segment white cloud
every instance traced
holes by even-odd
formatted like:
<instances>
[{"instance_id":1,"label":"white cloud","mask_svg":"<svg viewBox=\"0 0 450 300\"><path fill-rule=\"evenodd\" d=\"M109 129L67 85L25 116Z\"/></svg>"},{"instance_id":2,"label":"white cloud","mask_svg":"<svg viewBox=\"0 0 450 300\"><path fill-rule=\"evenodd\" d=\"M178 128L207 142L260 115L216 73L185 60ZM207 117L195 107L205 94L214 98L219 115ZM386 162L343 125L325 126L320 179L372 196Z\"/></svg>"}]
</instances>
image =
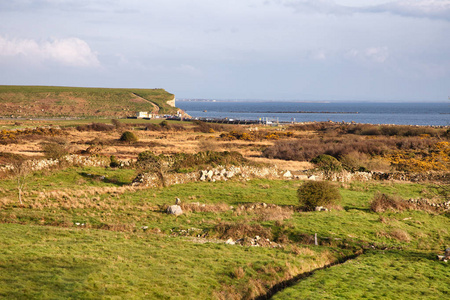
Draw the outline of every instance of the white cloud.
<instances>
[{"instance_id":1,"label":"white cloud","mask_svg":"<svg viewBox=\"0 0 450 300\"><path fill-rule=\"evenodd\" d=\"M24 58L31 62L40 63L49 61L57 63L64 66L81 67L96 67L100 66L100 63L95 52L94 53L86 42L77 38L55 39L51 41L40 42L30 39L17 39L9 40L0 36L0 58L6 59L11 58Z\"/></svg>"},{"instance_id":2,"label":"white cloud","mask_svg":"<svg viewBox=\"0 0 450 300\"><path fill-rule=\"evenodd\" d=\"M386 12L399 15L411 17L421 17L435 19L442 19L450 21L450 0L403 0L401 1L396 1L374 6L367 7L360 10L363 12L371 12L375 13L380 12Z\"/></svg>"},{"instance_id":3,"label":"white cloud","mask_svg":"<svg viewBox=\"0 0 450 300\"><path fill-rule=\"evenodd\" d=\"M387 47L370 47L362 50L356 49L352 49L348 51L346 56L349 58L354 58L358 60L373 62L378 63L383 63L388 59L389 55L389 51Z\"/></svg>"},{"instance_id":4,"label":"white cloud","mask_svg":"<svg viewBox=\"0 0 450 300\"><path fill-rule=\"evenodd\" d=\"M296 12L303 13L308 13L331 14L338 15L358 13L390 13L395 15L399 15L407 17L414 17L436 19L442 19L450 21L450 0L411 0L383 1L387 3L375 4L373 2L349 1L338 1L341 3L345 3L345 5L340 4L332 0L274 0L286 6L295 8Z\"/></svg>"},{"instance_id":5,"label":"white cloud","mask_svg":"<svg viewBox=\"0 0 450 300\"><path fill-rule=\"evenodd\" d=\"M295 1L289 0L280 0L284 5L295 8L296 11L302 13L313 13L336 14L347 14L352 12L352 8L342 5L337 4L334 0L293 0Z\"/></svg>"},{"instance_id":6,"label":"white cloud","mask_svg":"<svg viewBox=\"0 0 450 300\"><path fill-rule=\"evenodd\" d=\"M311 54L311 58L315 60L322 61L327 59L327 55L325 51L323 50L319 50L317 51L316 51L312 53Z\"/></svg>"},{"instance_id":7,"label":"white cloud","mask_svg":"<svg viewBox=\"0 0 450 300\"><path fill-rule=\"evenodd\" d=\"M386 61L388 59L389 55L388 48L386 47L370 47L372 48L367 48L364 52L365 56L369 59L376 62L382 63Z\"/></svg>"}]
</instances>

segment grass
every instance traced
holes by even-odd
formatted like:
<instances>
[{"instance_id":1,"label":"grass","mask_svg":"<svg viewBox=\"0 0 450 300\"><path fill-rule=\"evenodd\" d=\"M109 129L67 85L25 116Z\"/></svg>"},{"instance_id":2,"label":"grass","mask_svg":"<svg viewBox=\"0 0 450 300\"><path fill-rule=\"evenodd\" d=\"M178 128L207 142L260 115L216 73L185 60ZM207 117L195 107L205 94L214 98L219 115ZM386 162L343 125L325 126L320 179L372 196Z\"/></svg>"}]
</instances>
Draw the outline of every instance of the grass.
<instances>
[{"instance_id":1,"label":"grass","mask_svg":"<svg viewBox=\"0 0 450 300\"><path fill-rule=\"evenodd\" d=\"M240 294L252 296L257 288L257 281L262 285L287 276L296 269L306 269L327 263L335 256L337 258L343 254L329 251L307 251L308 255L300 255L280 249L238 247L213 243L197 244L180 239L146 234L132 234L116 233L107 231L67 229L18 225L14 224L1 224L0 247L0 296L5 298L78 299L120 298L181 299L209 299L215 296L230 299Z\"/></svg>"},{"instance_id":2,"label":"grass","mask_svg":"<svg viewBox=\"0 0 450 300\"><path fill-rule=\"evenodd\" d=\"M253 298L266 292L274 285L302 273L336 261L363 249L376 249L342 265L315 273L330 274L344 270L329 278L318 275L318 282L311 283L311 294L301 294L309 289L291 287L291 294L314 298L315 294L328 298L391 298L395 291L412 282L412 271L417 272L425 282L415 295L426 297L431 290L442 296L446 289L436 287L430 276L432 270L443 275L443 265L432 258L450 244L448 226L449 214L412 210L375 213L370 210L370 202L377 192L397 195L404 198L438 197L437 186L432 184L379 182L341 184L338 189L342 197L341 207L328 212L299 212L296 192L302 181L256 179L247 181L235 180L213 182L195 182L156 189L133 188L129 185L137 172L131 169L90 168L73 167L59 170L34 173L28 180L23 207L17 203L14 180L1 180L0 185L0 269L0 297L16 298L20 295L30 298L205 298L234 299ZM219 239L244 237L246 231L248 238L264 234L282 246L278 248L232 246L213 242ZM183 215L176 217L165 214L165 207L174 203L177 196L187 208ZM399 277L403 271L407 280L391 283L393 276ZM270 209L256 209L255 205L262 202L271 205ZM355 279L352 274L359 274L363 280L352 289ZM363 286L365 281L369 287L380 285L380 294ZM322 295L314 288L322 283L327 287ZM317 233L319 246L313 246L313 236ZM343 276L341 289L334 288L341 283L339 277ZM314 280L315 275L304 281Z\"/></svg>"},{"instance_id":3,"label":"grass","mask_svg":"<svg viewBox=\"0 0 450 300\"><path fill-rule=\"evenodd\" d=\"M437 261L433 254L413 251L389 251L381 252L371 251L353 260L348 261L344 264L316 272L310 277L275 295L272 299L443 299L448 298L450 291L448 267L446 263Z\"/></svg>"},{"instance_id":4,"label":"grass","mask_svg":"<svg viewBox=\"0 0 450 300\"><path fill-rule=\"evenodd\" d=\"M38 117L84 117L119 116L134 115L138 111L153 111L155 104L158 108L160 113L173 113L176 109L168 105L167 101L172 100L174 96L162 89L122 89L100 88L63 87L45 86L0 86L0 103L4 104L2 112L4 116Z\"/></svg>"}]
</instances>

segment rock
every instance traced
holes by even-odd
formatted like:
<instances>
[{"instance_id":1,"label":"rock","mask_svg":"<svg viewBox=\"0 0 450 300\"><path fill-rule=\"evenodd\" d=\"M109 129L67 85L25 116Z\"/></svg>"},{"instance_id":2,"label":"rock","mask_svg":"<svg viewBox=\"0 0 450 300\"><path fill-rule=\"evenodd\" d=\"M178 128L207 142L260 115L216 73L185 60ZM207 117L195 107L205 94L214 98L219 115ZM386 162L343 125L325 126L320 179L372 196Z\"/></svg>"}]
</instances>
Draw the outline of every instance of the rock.
<instances>
[{"instance_id":1,"label":"rock","mask_svg":"<svg viewBox=\"0 0 450 300\"><path fill-rule=\"evenodd\" d=\"M292 174L289 170L283 174L283 177L286 178L292 178Z\"/></svg>"},{"instance_id":2,"label":"rock","mask_svg":"<svg viewBox=\"0 0 450 300\"><path fill-rule=\"evenodd\" d=\"M316 208L315 206L315 211L328 211L328 209L322 206L317 206Z\"/></svg>"},{"instance_id":3,"label":"rock","mask_svg":"<svg viewBox=\"0 0 450 300\"><path fill-rule=\"evenodd\" d=\"M200 181L205 181L206 179L206 177L207 171L203 170L201 172Z\"/></svg>"},{"instance_id":4,"label":"rock","mask_svg":"<svg viewBox=\"0 0 450 300\"><path fill-rule=\"evenodd\" d=\"M179 205L181 202L180 198L177 197L175 203L177 205Z\"/></svg>"},{"instance_id":5,"label":"rock","mask_svg":"<svg viewBox=\"0 0 450 300\"><path fill-rule=\"evenodd\" d=\"M168 214L172 214L176 216L178 216L182 214L183 212L180 206L178 205L172 205L168 207L167 212Z\"/></svg>"},{"instance_id":6,"label":"rock","mask_svg":"<svg viewBox=\"0 0 450 300\"><path fill-rule=\"evenodd\" d=\"M234 240L230 238L224 243L231 245L235 245L235 241L232 241Z\"/></svg>"},{"instance_id":7,"label":"rock","mask_svg":"<svg viewBox=\"0 0 450 300\"><path fill-rule=\"evenodd\" d=\"M225 173L225 177L227 178L231 178L235 175L233 171L229 171Z\"/></svg>"}]
</instances>

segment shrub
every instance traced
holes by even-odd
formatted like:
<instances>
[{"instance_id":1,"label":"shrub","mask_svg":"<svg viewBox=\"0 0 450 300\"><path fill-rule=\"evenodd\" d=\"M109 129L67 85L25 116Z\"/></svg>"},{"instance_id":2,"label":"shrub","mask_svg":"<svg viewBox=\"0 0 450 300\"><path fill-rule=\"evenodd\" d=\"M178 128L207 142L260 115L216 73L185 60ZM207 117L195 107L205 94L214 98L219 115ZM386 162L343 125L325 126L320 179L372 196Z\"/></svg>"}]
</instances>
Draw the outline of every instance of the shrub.
<instances>
[{"instance_id":1,"label":"shrub","mask_svg":"<svg viewBox=\"0 0 450 300\"><path fill-rule=\"evenodd\" d=\"M222 152L209 151L199 152L195 154L181 153L170 155L156 155L150 151L145 151L138 154L137 164L142 170L147 170L156 164L164 164L169 166L168 170L178 172L189 172L191 171L209 167L215 167L219 165L225 166L234 165L243 165L249 162L240 153L236 152L230 152L226 151Z\"/></svg>"},{"instance_id":2,"label":"shrub","mask_svg":"<svg viewBox=\"0 0 450 300\"><path fill-rule=\"evenodd\" d=\"M408 244L411 240L411 238L408 233L403 230L399 229L393 229L389 234L390 237L395 239L399 241L406 242L408 242Z\"/></svg>"},{"instance_id":3,"label":"shrub","mask_svg":"<svg viewBox=\"0 0 450 300\"><path fill-rule=\"evenodd\" d=\"M400 198L391 196L383 193L377 192L374 197L370 204L370 209L375 212L383 212L387 210L396 210L400 211L405 210L413 206Z\"/></svg>"},{"instance_id":4,"label":"shrub","mask_svg":"<svg viewBox=\"0 0 450 300\"><path fill-rule=\"evenodd\" d=\"M116 127L113 125L106 124L100 123L91 123L93 124L85 125L80 125L75 128L79 131L111 131L115 129Z\"/></svg>"},{"instance_id":5,"label":"shrub","mask_svg":"<svg viewBox=\"0 0 450 300\"><path fill-rule=\"evenodd\" d=\"M297 194L300 206L304 209L309 211L314 210L316 206L328 206L338 204L341 200L341 196L336 186L326 181L307 181L298 189Z\"/></svg>"},{"instance_id":6,"label":"shrub","mask_svg":"<svg viewBox=\"0 0 450 300\"><path fill-rule=\"evenodd\" d=\"M195 132L209 133L213 133L217 131L224 131L228 128L232 128L231 127L230 125L226 125L213 123L208 123L196 120L194 123L196 126L194 129Z\"/></svg>"},{"instance_id":7,"label":"shrub","mask_svg":"<svg viewBox=\"0 0 450 300\"><path fill-rule=\"evenodd\" d=\"M342 164L334 157L329 155L323 154L319 155L310 161L315 164L318 168L327 172L338 172L342 170Z\"/></svg>"},{"instance_id":8,"label":"shrub","mask_svg":"<svg viewBox=\"0 0 450 300\"><path fill-rule=\"evenodd\" d=\"M112 155L110 157L110 167L115 168L119 167L120 165L120 163L116 156Z\"/></svg>"},{"instance_id":9,"label":"shrub","mask_svg":"<svg viewBox=\"0 0 450 300\"><path fill-rule=\"evenodd\" d=\"M68 145L67 141L66 141L62 139L54 139L53 141L41 144L45 157L51 159L59 159L69 154Z\"/></svg>"},{"instance_id":10,"label":"shrub","mask_svg":"<svg viewBox=\"0 0 450 300\"><path fill-rule=\"evenodd\" d=\"M112 119L111 121L114 126L117 130L120 130L127 127L127 125L122 123L117 119Z\"/></svg>"},{"instance_id":11,"label":"shrub","mask_svg":"<svg viewBox=\"0 0 450 300\"><path fill-rule=\"evenodd\" d=\"M339 160L344 168L349 171L367 171L368 169L368 157L366 154L355 151L352 152L344 155L339 158Z\"/></svg>"},{"instance_id":12,"label":"shrub","mask_svg":"<svg viewBox=\"0 0 450 300\"><path fill-rule=\"evenodd\" d=\"M134 142L138 140L138 139L134 133L129 131L124 131L120 138L120 141L127 142Z\"/></svg>"},{"instance_id":13,"label":"shrub","mask_svg":"<svg viewBox=\"0 0 450 300\"><path fill-rule=\"evenodd\" d=\"M321 139L317 138L292 140L284 140L275 142L274 145L269 147L263 151L263 156L270 158L274 158L288 160L309 161L321 154L326 154L335 157L340 157L355 151L373 156L374 155L382 155L390 148L395 147L395 141L384 139L369 140L359 137L347 138L333 138Z\"/></svg>"}]
</instances>

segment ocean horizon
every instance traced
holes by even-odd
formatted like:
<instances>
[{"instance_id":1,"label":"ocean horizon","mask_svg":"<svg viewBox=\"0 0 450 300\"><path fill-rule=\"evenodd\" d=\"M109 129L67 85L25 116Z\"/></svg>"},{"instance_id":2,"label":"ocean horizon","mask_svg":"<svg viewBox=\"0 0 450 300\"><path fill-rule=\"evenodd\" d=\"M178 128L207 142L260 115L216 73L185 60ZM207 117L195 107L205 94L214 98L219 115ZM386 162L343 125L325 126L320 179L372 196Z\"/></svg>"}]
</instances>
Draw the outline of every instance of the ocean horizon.
<instances>
[{"instance_id":1,"label":"ocean horizon","mask_svg":"<svg viewBox=\"0 0 450 300\"><path fill-rule=\"evenodd\" d=\"M210 99L193 100L183 99L176 102L177 107L183 109L186 113L195 118L233 119L240 120L266 120L284 122L320 122L324 121L343 122L350 122L374 124L418 125L437 126L450 126L450 103L442 102L400 102L336 101L281 101L259 100L216 100Z\"/></svg>"}]
</instances>

